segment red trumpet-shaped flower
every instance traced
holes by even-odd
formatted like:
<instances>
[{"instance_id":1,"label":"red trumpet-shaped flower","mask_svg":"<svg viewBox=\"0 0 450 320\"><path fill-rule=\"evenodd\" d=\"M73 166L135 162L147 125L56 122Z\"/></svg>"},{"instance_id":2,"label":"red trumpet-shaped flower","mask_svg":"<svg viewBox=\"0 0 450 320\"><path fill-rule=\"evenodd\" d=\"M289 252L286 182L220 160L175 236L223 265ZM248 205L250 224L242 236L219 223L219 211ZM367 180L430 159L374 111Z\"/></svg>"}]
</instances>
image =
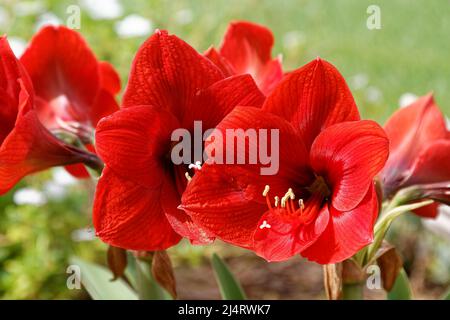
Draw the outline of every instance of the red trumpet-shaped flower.
<instances>
[{"instance_id":1,"label":"red trumpet-shaped flower","mask_svg":"<svg viewBox=\"0 0 450 320\"><path fill-rule=\"evenodd\" d=\"M232 165L206 164L193 178L183 196L181 207L190 215L194 222L211 234L227 242L252 250L269 261L281 261L298 254L320 263L332 263L344 260L372 241L373 225L378 213L378 204L373 178L382 168L388 156L388 140L382 128L372 121L361 121L352 96L343 78L332 65L322 60L318 59L289 74L267 98L262 108L235 108L216 128L221 132L230 129L279 129L279 172L275 175L260 175L260 165ZM246 158L249 150L247 143Z\"/></svg>"},{"instance_id":2,"label":"red trumpet-shaped flower","mask_svg":"<svg viewBox=\"0 0 450 320\"><path fill-rule=\"evenodd\" d=\"M7 192L25 175L59 165L67 165L77 163L85 163L91 166L98 166L98 159L92 154L66 144L57 138L48 130L40 122L36 106L36 99L31 81L26 71L22 65L16 58L11 50L5 37L0 37L0 44L0 194Z\"/></svg>"},{"instance_id":3,"label":"red trumpet-shaped flower","mask_svg":"<svg viewBox=\"0 0 450 320\"><path fill-rule=\"evenodd\" d=\"M264 94L268 95L283 77L281 62L279 58L272 59L271 53L274 42L273 36L270 30L265 27L249 22L236 22L230 24L224 37L223 42L219 51L212 47L204 55L215 63L223 72L227 76L238 74L251 74L261 90Z\"/></svg>"},{"instance_id":4,"label":"red trumpet-shaped flower","mask_svg":"<svg viewBox=\"0 0 450 320\"><path fill-rule=\"evenodd\" d=\"M97 123L101 118L118 110L118 106L114 97L120 90L120 79L116 72L110 64L98 61L79 33L62 26L57 27L49 26L40 30L33 38L20 60L29 74L34 87L36 110L42 124L49 130L79 139L90 151L94 151L92 144L93 131ZM88 173L82 164L66 168L74 175L78 177L89 177Z\"/></svg>"},{"instance_id":5,"label":"red trumpet-shaped flower","mask_svg":"<svg viewBox=\"0 0 450 320\"><path fill-rule=\"evenodd\" d=\"M195 242L209 241L209 234L202 229L195 226L187 215L178 208L181 196L193 172L189 164L174 164L171 159L171 151L176 142L172 141L171 135L175 129L184 128L190 132L194 131L194 120L202 121L203 130L212 128L237 105L261 106L264 98L251 77L247 75L225 78L222 72L210 61L198 53L186 43L164 31L157 31L140 48L134 60L128 85L123 100L122 110L100 121L96 131L96 146L98 153L106 164L97 188L94 209L94 224L97 234L103 241L118 247L137 250L161 250L176 244L180 239L180 235L188 238ZM202 160L191 157L189 161L193 163Z\"/></svg>"},{"instance_id":6,"label":"red trumpet-shaped flower","mask_svg":"<svg viewBox=\"0 0 450 320\"><path fill-rule=\"evenodd\" d=\"M434 101L433 96L430 94L419 99L407 107L400 109L392 115L385 125L385 130L390 140L390 155L385 167L380 175L385 196L390 197L399 189L414 185L446 182L450 183L450 134L446 127L445 119ZM435 217L437 213L436 203L414 211L423 217Z\"/></svg>"}]
</instances>

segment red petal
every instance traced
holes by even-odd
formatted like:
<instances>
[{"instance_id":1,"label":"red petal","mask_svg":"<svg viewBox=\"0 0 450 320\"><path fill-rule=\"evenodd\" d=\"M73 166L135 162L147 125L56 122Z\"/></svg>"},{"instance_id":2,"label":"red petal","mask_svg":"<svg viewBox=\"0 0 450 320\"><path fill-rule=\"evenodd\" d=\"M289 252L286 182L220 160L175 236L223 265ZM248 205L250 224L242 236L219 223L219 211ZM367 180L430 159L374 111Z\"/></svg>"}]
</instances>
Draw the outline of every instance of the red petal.
<instances>
[{"instance_id":1,"label":"red petal","mask_svg":"<svg viewBox=\"0 0 450 320\"><path fill-rule=\"evenodd\" d=\"M332 192L332 204L335 209L342 211L349 211L356 207L364 197L375 176L383 167L388 156L389 142L383 130L379 125L372 121L364 121L348 122L337 124L326 129L316 138L311 148L311 165L316 173L324 177L331 186Z\"/></svg>"},{"instance_id":2,"label":"red petal","mask_svg":"<svg viewBox=\"0 0 450 320\"><path fill-rule=\"evenodd\" d=\"M196 173L183 195L182 200L182 207L192 218L194 222L221 239L243 247L249 247L253 245L252 236L259 220L267 208L264 198L261 194L264 189L265 185L270 185L272 196L283 196L291 186L295 191L301 181L308 185L311 178L306 168L307 158L307 153L295 130L287 121L269 113L264 112L257 108L247 107L237 107L217 126L217 130L221 131L226 138L225 129L269 129L274 128L279 130L280 148L279 152L280 156L279 170L277 175L261 175L260 169L264 165L254 164L237 164L236 157L233 165L222 164L204 165L202 169ZM217 148L224 148L224 161L226 157L226 139L221 143L214 141L207 145ZM247 140L245 156L248 163L249 155L249 145Z\"/></svg>"},{"instance_id":3,"label":"red petal","mask_svg":"<svg viewBox=\"0 0 450 320\"><path fill-rule=\"evenodd\" d=\"M99 91L94 104L90 110L90 117L92 126L95 128L100 120L104 117L110 115L119 110L119 106L116 101L113 95L109 92L103 89Z\"/></svg>"},{"instance_id":4,"label":"red petal","mask_svg":"<svg viewBox=\"0 0 450 320\"><path fill-rule=\"evenodd\" d=\"M163 31L158 31L143 44L137 53L133 63L127 88L124 94L122 106L126 107L138 105L149 105L168 110L181 119L185 112L189 112L195 108L195 97L198 90L207 88L215 82L223 78L222 72L208 59L202 56L186 43L180 39Z\"/></svg>"},{"instance_id":5,"label":"red petal","mask_svg":"<svg viewBox=\"0 0 450 320\"><path fill-rule=\"evenodd\" d=\"M436 218L439 212L438 209L439 203L433 203L429 205L428 206L422 207L413 211L415 214L423 218Z\"/></svg>"},{"instance_id":6,"label":"red petal","mask_svg":"<svg viewBox=\"0 0 450 320\"><path fill-rule=\"evenodd\" d=\"M294 215L283 215L282 211L286 210L280 208L267 212L260 220L254 236L255 242L254 248L257 254L269 261L283 261L288 259L306 249L313 244L326 228L329 222L329 213L326 205L322 208L317 208L318 212L317 218L311 223L304 225L298 225L299 217ZM263 228L266 224L269 224L269 228Z\"/></svg>"},{"instance_id":7,"label":"red petal","mask_svg":"<svg viewBox=\"0 0 450 320\"><path fill-rule=\"evenodd\" d=\"M52 105L56 112L63 112L57 108L63 108L64 116L71 120L82 122L89 121L90 110L100 89L100 76L98 63L94 55L80 34L63 26L49 26L40 30L33 38L29 46L22 56L21 61L30 75L37 95Z\"/></svg>"},{"instance_id":8,"label":"red petal","mask_svg":"<svg viewBox=\"0 0 450 320\"><path fill-rule=\"evenodd\" d=\"M144 250L148 251L163 250L168 248L178 243L181 237L175 233L166 218L160 204L161 193L159 189L149 189L128 180L123 179L113 173L109 168L105 168L99 181L96 192L94 205L93 220L97 235L105 242L116 247L133 250Z\"/></svg>"},{"instance_id":9,"label":"red petal","mask_svg":"<svg viewBox=\"0 0 450 320\"><path fill-rule=\"evenodd\" d=\"M33 102L33 89L30 80L23 67L19 62L12 51L5 37L0 37L0 121L0 145L10 132L14 126L19 109L19 105L21 102L19 98L21 90L21 84L23 87L23 91L26 92L26 103L21 105L31 105Z\"/></svg>"},{"instance_id":10,"label":"red petal","mask_svg":"<svg viewBox=\"0 0 450 320\"><path fill-rule=\"evenodd\" d=\"M309 147L320 132L329 126L341 122L348 121L359 120L359 114L355 103L351 93L343 77L333 65L318 58L317 59L287 75L272 93L268 96L264 105L263 109L281 116L291 122L301 133L304 138L305 144Z\"/></svg>"},{"instance_id":11,"label":"red petal","mask_svg":"<svg viewBox=\"0 0 450 320\"><path fill-rule=\"evenodd\" d=\"M373 241L373 227L378 214L378 202L374 186L372 185L369 189L363 200L357 207L350 211L344 212L339 211L330 206L330 222L326 229L315 243L300 254L312 261L322 264L330 264L340 262L351 257L364 247Z\"/></svg>"},{"instance_id":12,"label":"red petal","mask_svg":"<svg viewBox=\"0 0 450 320\"><path fill-rule=\"evenodd\" d=\"M121 82L120 77L117 72L111 64L107 62L100 62L99 65L100 71L100 75L101 87L113 95L117 94L120 92L121 86Z\"/></svg>"},{"instance_id":13,"label":"red petal","mask_svg":"<svg viewBox=\"0 0 450 320\"><path fill-rule=\"evenodd\" d=\"M182 210L178 208L180 204L180 199L181 197L177 191L176 187L171 178L166 176L165 182L163 186L161 202L166 214L166 217L174 230L183 237L189 239L194 244L207 244L212 242L214 238L211 234L194 223L192 219Z\"/></svg>"},{"instance_id":14,"label":"red petal","mask_svg":"<svg viewBox=\"0 0 450 320\"><path fill-rule=\"evenodd\" d=\"M450 140L438 140L433 143L431 143L426 147L424 149L415 160L413 164L409 176L411 177L406 181L407 185L439 182L450 181Z\"/></svg>"},{"instance_id":15,"label":"red petal","mask_svg":"<svg viewBox=\"0 0 450 320\"><path fill-rule=\"evenodd\" d=\"M66 146L43 127L40 123L35 113L31 111L24 116L21 116L15 127L2 144L0 150L0 195L6 192L12 187L22 178L26 175L55 166L71 164L83 161L84 156L82 151Z\"/></svg>"},{"instance_id":16,"label":"red petal","mask_svg":"<svg viewBox=\"0 0 450 320\"><path fill-rule=\"evenodd\" d=\"M66 171L76 178L81 179L85 179L90 177L90 175L86 168L83 164L72 164L74 165L69 165L65 166Z\"/></svg>"},{"instance_id":17,"label":"red petal","mask_svg":"<svg viewBox=\"0 0 450 320\"><path fill-rule=\"evenodd\" d=\"M161 187L164 180L164 156L170 152L171 140L171 135L173 130L178 127L177 121L171 114L166 111L157 109L149 106L140 106L136 107L123 109L110 116L105 118L99 122L96 131L96 146L97 152L108 167L118 175L125 178L147 187Z\"/></svg>"},{"instance_id":18,"label":"red petal","mask_svg":"<svg viewBox=\"0 0 450 320\"><path fill-rule=\"evenodd\" d=\"M386 133L390 141L390 155L382 174L383 181L385 188L391 191L395 191L410 175L413 164L429 145L440 139L447 139L447 132L444 118L435 103L432 95L422 97L410 105L395 112L388 121L385 126Z\"/></svg>"},{"instance_id":19,"label":"red petal","mask_svg":"<svg viewBox=\"0 0 450 320\"><path fill-rule=\"evenodd\" d=\"M199 92L198 97L197 107L186 113L182 123L183 128L192 128L194 120L202 120L203 130L213 128L229 113L237 106L248 106L261 107L264 101L264 96L259 90L252 78L248 75L240 75L231 77L218 81L206 89Z\"/></svg>"},{"instance_id":20,"label":"red petal","mask_svg":"<svg viewBox=\"0 0 450 320\"><path fill-rule=\"evenodd\" d=\"M283 76L281 65L278 59L272 59L271 55L274 39L270 30L260 25L248 22L237 22L231 23L226 33L219 53L230 63L237 74L244 74L248 73L252 75L264 94L269 94L280 80Z\"/></svg>"},{"instance_id":21,"label":"red petal","mask_svg":"<svg viewBox=\"0 0 450 320\"><path fill-rule=\"evenodd\" d=\"M236 74L235 70L233 68L227 60L223 57L220 54L214 47L210 47L204 54L204 56L208 58L210 60L221 70L225 77L228 77Z\"/></svg>"}]
</instances>

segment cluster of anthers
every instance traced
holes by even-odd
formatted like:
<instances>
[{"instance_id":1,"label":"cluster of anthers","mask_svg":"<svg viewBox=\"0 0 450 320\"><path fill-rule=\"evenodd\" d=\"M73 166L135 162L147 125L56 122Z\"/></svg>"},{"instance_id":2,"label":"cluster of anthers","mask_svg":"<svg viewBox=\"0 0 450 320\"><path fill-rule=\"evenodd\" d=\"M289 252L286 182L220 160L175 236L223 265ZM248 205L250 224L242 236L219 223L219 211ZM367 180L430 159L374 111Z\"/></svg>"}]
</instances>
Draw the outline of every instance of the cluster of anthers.
<instances>
[{"instance_id":1,"label":"cluster of anthers","mask_svg":"<svg viewBox=\"0 0 450 320\"><path fill-rule=\"evenodd\" d=\"M194 169L194 171L201 170L202 168L201 162L199 161L197 161L193 164L189 164L188 168L189 170ZM192 179L188 171L186 173L185 171L185 176L188 182L189 183Z\"/></svg>"},{"instance_id":2,"label":"cluster of anthers","mask_svg":"<svg viewBox=\"0 0 450 320\"><path fill-rule=\"evenodd\" d=\"M292 189L293 188L289 188L285 195L281 199L277 196L274 197L274 207L272 204L269 194L270 186L266 185L264 190L262 194L266 199L266 201L269 211L275 212L278 214L283 214L292 217L297 217L298 224L307 224L317 215L320 204L323 200L323 196L319 193L313 193L310 199L308 199L308 206L306 206L303 199L299 199L297 202L295 201L296 197ZM272 227L265 219L258 228L262 229L266 228L270 229ZM298 208L295 207L298 202Z\"/></svg>"}]
</instances>

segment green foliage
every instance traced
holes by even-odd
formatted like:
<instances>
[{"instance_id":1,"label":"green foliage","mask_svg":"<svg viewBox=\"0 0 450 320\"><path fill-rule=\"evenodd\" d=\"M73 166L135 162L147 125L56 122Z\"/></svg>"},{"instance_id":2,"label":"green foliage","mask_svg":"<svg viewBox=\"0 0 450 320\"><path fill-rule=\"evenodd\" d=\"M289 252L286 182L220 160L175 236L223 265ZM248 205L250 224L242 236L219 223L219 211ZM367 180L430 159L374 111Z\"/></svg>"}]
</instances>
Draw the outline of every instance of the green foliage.
<instances>
[{"instance_id":1,"label":"green foliage","mask_svg":"<svg viewBox=\"0 0 450 320\"><path fill-rule=\"evenodd\" d=\"M221 295L224 300L245 300L246 298L245 294L243 290L238 281L231 272L225 263L217 254L213 254L212 259L212 264L220 291Z\"/></svg>"},{"instance_id":2,"label":"green foliage","mask_svg":"<svg viewBox=\"0 0 450 320\"><path fill-rule=\"evenodd\" d=\"M387 298L390 300L410 300L412 299L412 295L411 288L408 277L403 268L399 273L393 287L390 292L388 292Z\"/></svg>"}]
</instances>

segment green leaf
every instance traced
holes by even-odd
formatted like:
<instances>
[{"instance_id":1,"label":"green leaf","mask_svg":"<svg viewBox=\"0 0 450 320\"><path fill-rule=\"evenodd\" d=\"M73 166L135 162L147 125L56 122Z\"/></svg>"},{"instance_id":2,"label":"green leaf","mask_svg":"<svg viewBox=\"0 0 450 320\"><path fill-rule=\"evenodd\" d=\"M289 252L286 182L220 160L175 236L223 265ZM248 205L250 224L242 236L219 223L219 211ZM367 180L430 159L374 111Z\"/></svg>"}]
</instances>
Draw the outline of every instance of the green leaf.
<instances>
[{"instance_id":1,"label":"green leaf","mask_svg":"<svg viewBox=\"0 0 450 320\"><path fill-rule=\"evenodd\" d=\"M137 294L133 291L123 279L118 279L114 281L110 281L113 277L112 273L107 269L99 265L87 262L77 257L73 257L71 260L71 264L79 266L81 271L81 282L93 300L137 300L138 298Z\"/></svg>"},{"instance_id":2,"label":"green leaf","mask_svg":"<svg viewBox=\"0 0 450 320\"><path fill-rule=\"evenodd\" d=\"M159 286L153 277L151 273L151 263L147 261L140 261L139 259L135 259L136 277L137 275L136 287L140 300L173 300L169 293Z\"/></svg>"},{"instance_id":3,"label":"green leaf","mask_svg":"<svg viewBox=\"0 0 450 320\"><path fill-rule=\"evenodd\" d=\"M402 268L397 276L396 280L393 287L387 296L388 300L411 300L412 298L412 293L410 285L409 280L406 273L403 268Z\"/></svg>"},{"instance_id":4,"label":"green leaf","mask_svg":"<svg viewBox=\"0 0 450 320\"><path fill-rule=\"evenodd\" d=\"M225 300L245 300L246 298L245 294L242 289L239 283L232 274L227 266L221 258L217 255L213 253L212 260L212 264L222 297Z\"/></svg>"}]
</instances>

